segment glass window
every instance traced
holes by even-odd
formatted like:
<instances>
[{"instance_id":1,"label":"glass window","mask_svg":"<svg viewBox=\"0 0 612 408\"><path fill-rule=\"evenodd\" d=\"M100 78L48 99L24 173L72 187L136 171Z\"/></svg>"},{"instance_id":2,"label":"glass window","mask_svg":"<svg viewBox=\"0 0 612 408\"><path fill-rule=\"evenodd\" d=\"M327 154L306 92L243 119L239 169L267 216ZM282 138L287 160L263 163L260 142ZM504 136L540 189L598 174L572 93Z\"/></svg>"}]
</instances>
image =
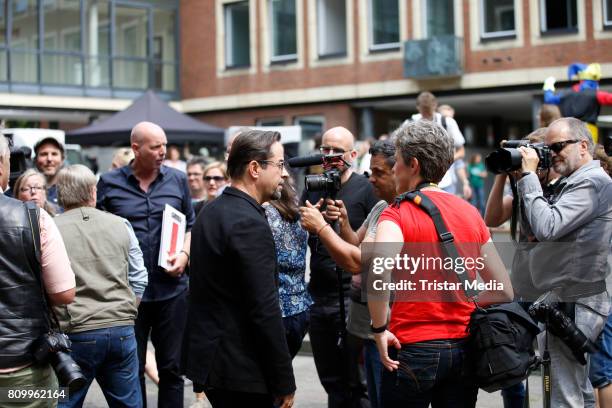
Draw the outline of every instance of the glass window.
<instances>
[{"instance_id":1,"label":"glass window","mask_svg":"<svg viewBox=\"0 0 612 408\"><path fill-rule=\"evenodd\" d=\"M36 0L11 0L12 12L12 26L11 47L21 49L38 50L38 9Z\"/></svg>"},{"instance_id":2,"label":"glass window","mask_svg":"<svg viewBox=\"0 0 612 408\"><path fill-rule=\"evenodd\" d=\"M295 0L270 0L270 15L272 38L272 61L293 60L297 58L297 41L296 18L296 7Z\"/></svg>"},{"instance_id":3,"label":"glass window","mask_svg":"<svg viewBox=\"0 0 612 408\"><path fill-rule=\"evenodd\" d=\"M153 40L154 44L153 57L157 60L176 62L175 32L175 21L176 15L174 10L170 10L154 9L153 14Z\"/></svg>"},{"instance_id":4,"label":"glass window","mask_svg":"<svg viewBox=\"0 0 612 408\"><path fill-rule=\"evenodd\" d=\"M78 56L73 56L57 54L43 54L41 63L42 68L41 73L42 77L41 80L43 84L64 85L82 85L82 67L81 58Z\"/></svg>"},{"instance_id":5,"label":"glass window","mask_svg":"<svg viewBox=\"0 0 612 408\"><path fill-rule=\"evenodd\" d=\"M481 0L482 10L482 16L483 20L482 24L483 30L482 37L484 38L501 37L515 35L515 23L514 0Z\"/></svg>"},{"instance_id":6,"label":"glass window","mask_svg":"<svg viewBox=\"0 0 612 408\"><path fill-rule=\"evenodd\" d=\"M370 49L375 50L380 49L399 48L399 5L398 0L370 0Z\"/></svg>"},{"instance_id":7,"label":"glass window","mask_svg":"<svg viewBox=\"0 0 612 408\"><path fill-rule=\"evenodd\" d=\"M312 140L318 134L322 134L324 127L325 123L325 119L323 116L314 115L310 116L303 116L294 118L294 124L300 126L302 131L302 140Z\"/></svg>"},{"instance_id":8,"label":"glass window","mask_svg":"<svg viewBox=\"0 0 612 408\"><path fill-rule=\"evenodd\" d=\"M4 51L0 51L0 81L4 82L8 81L8 77L7 60L8 62L7 56L7 52L3 50Z\"/></svg>"},{"instance_id":9,"label":"glass window","mask_svg":"<svg viewBox=\"0 0 612 408\"><path fill-rule=\"evenodd\" d=\"M6 16L5 9L6 11L6 0L0 0L0 45L5 45L6 43L6 28L7 30L6 21L7 21Z\"/></svg>"},{"instance_id":10,"label":"glass window","mask_svg":"<svg viewBox=\"0 0 612 408\"><path fill-rule=\"evenodd\" d=\"M346 0L318 0L317 4L318 30L318 48L319 56L328 56L347 55L346 12Z\"/></svg>"},{"instance_id":11,"label":"glass window","mask_svg":"<svg viewBox=\"0 0 612 408\"><path fill-rule=\"evenodd\" d=\"M250 66L250 37L249 4L247 0L242 2L232 3L225 5L225 49L226 67L246 67Z\"/></svg>"},{"instance_id":12,"label":"glass window","mask_svg":"<svg viewBox=\"0 0 612 408\"><path fill-rule=\"evenodd\" d=\"M146 89L148 86L148 68L149 66L147 61L138 61L116 58L113 62L113 86L118 88L141 89Z\"/></svg>"},{"instance_id":13,"label":"glass window","mask_svg":"<svg viewBox=\"0 0 612 408\"><path fill-rule=\"evenodd\" d=\"M93 87L110 87L110 9L108 0L85 0L84 4L85 10L84 34L83 32L85 55L86 85Z\"/></svg>"},{"instance_id":14,"label":"glass window","mask_svg":"<svg viewBox=\"0 0 612 408\"><path fill-rule=\"evenodd\" d=\"M557 31L577 31L577 7L576 0L540 0L541 20L541 28L542 32Z\"/></svg>"},{"instance_id":15,"label":"glass window","mask_svg":"<svg viewBox=\"0 0 612 408\"><path fill-rule=\"evenodd\" d=\"M256 126L267 126L269 127L284 126L284 119L282 118L264 118L262 119L258 119L256 122Z\"/></svg>"},{"instance_id":16,"label":"glass window","mask_svg":"<svg viewBox=\"0 0 612 408\"><path fill-rule=\"evenodd\" d=\"M143 8L115 6L115 55L130 57L147 57L148 53L147 40L147 25L148 23L147 10Z\"/></svg>"},{"instance_id":17,"label":"glass window","mask_svg":"<svg viewBox=\"0 0 612 408\"><path fill-rule=\"evenodd\" d=\"M11 81L15 82L38 83L37 74L38 60L37 53L29 51L12 51L10 63L11 67Z\"/></svg>"},{"instance_id":18,"label":"glass window","mask_svg":"<svg viewBox=\"0 0 612 408\"><path fill-rule=\"evenodd\" d=\"M43 3L45 51L58 51L81 52L80 2L80 0L47 0Z\"/></svg>"},{"instance_id":19,"label":"glass window","mask_svg":"<svg viewBox=\"0 0 612 408\"><path fill-rule=\"evenodd\" d=\"M155 63L153 69L154 67L154 88L159 89L165 91L172 92L176 91L176 65L169 63Z\"/></svg>"},{"instance_id":20,"label":"glass window","mask_svg":"<svg viewBox=\"0 0 612 408\"><path fill-rule=\"evenodd\" d=\"M607 27L612 27L612 0L603 0L604 21L604 25Z\"/></svg>"},{"instance_id":21,"label":"glass window","mask_svg":"<svg viewBox=\"0 0 612 408\"><path fill-rule=\"evenodd\" d=\"M443 35L454 35L455 32L454 27L454 0L425 0L426 20L426 27L427 31L426 34L428 38Z\"/></svg>"}]
</instances>

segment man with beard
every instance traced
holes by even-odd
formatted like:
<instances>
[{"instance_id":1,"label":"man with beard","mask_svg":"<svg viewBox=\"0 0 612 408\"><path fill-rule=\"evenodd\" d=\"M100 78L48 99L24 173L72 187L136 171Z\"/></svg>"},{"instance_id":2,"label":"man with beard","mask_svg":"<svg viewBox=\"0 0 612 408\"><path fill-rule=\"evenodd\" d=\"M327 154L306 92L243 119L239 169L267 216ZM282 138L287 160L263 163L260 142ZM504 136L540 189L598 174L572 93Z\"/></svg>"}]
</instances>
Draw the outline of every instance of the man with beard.
<instances>
[{"instance_id":1,"label":"man with beard","mask_svg":"<svg viewBox=\"0 0 612 408\"><path fill-rule=\"evenodd\" d=\"M396 195L396 189L393 177L393 167L395 163L395 145L389 140L377 141L369 150L371 156L370 167L371 174L369 180L377 197L381 199L374 207L357 231L343 229L341 235L336 234L332 228L326 228L326 222L319 210L320 204L313 205L307 201L306 206L300 208L302 226L311 233L319 232L318 237L329 252L334 261L345 270L354 274L351 283L351 301L346 331L363 340L368 397L372 408L380 408L380 390L382 367L374 338L370 330L370 315L368 311L367 303L362 300L361 281L361 274L362 252L360 247L361 243L374 242L379 217L387 206L392 203ZM338 199L339 206L328 205L326 213L329 219L339 219L341 224L348 223L346 209Z\"/></svg>"},{"instance_id":2,"label":"man with beard","mask_svg":"<svg viewBox=\"0 0 612 408\"><path fill-rule=\"evenodd\" d=\"M213 407L292 407L295 382L281 314L277 285L277 265L274 241L262 204L267 201L280 198L284 178L288 177L283 158L284 154L279 132L253 130L241 133L234 141L228 159L228 172L233 182L223 193L204 208L193 229L193 256L190 273L190 286L189 313L184 350L184 366L187 377L195 383L203 385L207 396Z\"/></svg>"},{"instance_id":3,"label":"man with beard","mask_svg":"<svg viewBox=\"0 0 612 408\"><path fill-rule=\"evenodd\" d=\"M317 370L320 380L328 395L328 407L340 407L359 406L366 398L365 388L359 376L359 361L362 349L362 340L348 333L343 349L339 347L339 334L345 330L346 322L341 320L339 290L343 290L345 310L349 310L349 301L351 274L343 271L342 281L338 283L337 265L329 254L328 250L316 234L310 234L309 245L312 253L310 262L311 274L309 289L314 302L311 308L310 339ZM341 172L341 187L334 201L328 200L327 204L335 207L342 206L346 208L348 222L338 221L341 235L358 230L378 200L374 194L372 186L366 178L353 172L350 168L352 163L356 160L357 153L354 148L354 137L351 132L342 127L336 127L324 132L320 152L325 155L341 153L342 161L335 160L333 165ZM306 201L315 204L324 197L324 192L304 192L301 202L304 206Z\"/></svg>"},{"instance_id":4,"label":"man with beard","mask_svg":"<svg viewBox=\"0 0 612 408\"><path fill-rule=\"evenodd\" d=\"M524 204L524 215L538 244L530 252L531 276L535 287L543 291L549 291L546 296L558 302L558 308L575 322L578 329L588 338L593 341L598 337L608 316L610 305L605 279L608 273L608 258L612 233L612 181L601 167L599 161L593 160L594 144L586 125L576 118L561 118L549 125L544 141L551 151L554 170L565 178L565 187L552 199L546 200L536 173L539 161L537 153L531 148L519 147L522 155L522 177L517 184L518 193ZM549 331L540 335L538 339L540 350L547 346L550 354L551 370L552 406L575 407L595 407L593 389L588 378L589 355L581 356L588 364L580 364L578 353L583 351L572 349L558 336Z\"/></svg>"},{"instance_id":5,"label":"man with beard","mask_svg":"<svg viewBox=\"0 0 612 408\"><path fill-rule=\"evenodd\" d=\"M58 203L56 179L57 174L63 166L64 162L65 154L63 145L56 139L52 137L47 137L40 140L34 147L35 155L35 165L38 171L45 175L47 183L47 199L54 207L57 211L61 208Z\"/></svg>"}]
</instances>

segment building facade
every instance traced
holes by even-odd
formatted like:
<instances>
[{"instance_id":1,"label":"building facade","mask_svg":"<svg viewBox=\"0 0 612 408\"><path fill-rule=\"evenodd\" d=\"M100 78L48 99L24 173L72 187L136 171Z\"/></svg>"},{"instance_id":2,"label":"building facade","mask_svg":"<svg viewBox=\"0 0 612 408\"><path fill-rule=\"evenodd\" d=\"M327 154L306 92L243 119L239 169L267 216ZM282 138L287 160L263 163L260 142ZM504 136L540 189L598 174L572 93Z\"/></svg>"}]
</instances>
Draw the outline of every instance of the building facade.
<instances>
[{"instance_id":1,"label":"building facade","mask_svg":"<svg viewBox=\"0 0 612 408\"><path fill-rule=\"evenodd\" d=\"M182 110L218 126L243 125L301 125L307 137L330 126L344 125L363 138L390 132L415 111L415 97L421 90L431 90L441 103L452 104L469 143L486 147L501 139L520 135L532 129L541 98L541 87L545 77L554 76L561 82L560 89L567 85L567 65L576 61L601 63L604 77L601 83L604 90L612 84L612 0L214 0L183 0L181 4L182 62L181 68Z\"/></svg>"}]
</instances>

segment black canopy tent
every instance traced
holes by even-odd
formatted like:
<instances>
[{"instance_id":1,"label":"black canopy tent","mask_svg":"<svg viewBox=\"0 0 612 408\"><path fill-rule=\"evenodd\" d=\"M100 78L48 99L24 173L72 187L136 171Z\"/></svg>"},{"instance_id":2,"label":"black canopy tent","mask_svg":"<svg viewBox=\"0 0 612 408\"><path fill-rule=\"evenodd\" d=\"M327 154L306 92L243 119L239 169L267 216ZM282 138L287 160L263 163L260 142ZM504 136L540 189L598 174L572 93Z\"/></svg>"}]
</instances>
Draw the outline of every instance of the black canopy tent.
<instances>
[{"instance_id":1,"label":"black canopy tent","mask_svg":"<svg viewBox=\"0 0 612 408\"><path fill-rule=\"evenodd\" d=\"M149 121L155 123L164 129L169 143L183 144L188 142L223 145L224 141L224 129L210 125L192 118L175 110L162 100L153 91L149 90L127 108L106 119L82 128L67 132L66 137L66 143L74 143L84 145L108 146L129 145L131 129L138 123L142 121Z\"/></svg>"}]
</instances>

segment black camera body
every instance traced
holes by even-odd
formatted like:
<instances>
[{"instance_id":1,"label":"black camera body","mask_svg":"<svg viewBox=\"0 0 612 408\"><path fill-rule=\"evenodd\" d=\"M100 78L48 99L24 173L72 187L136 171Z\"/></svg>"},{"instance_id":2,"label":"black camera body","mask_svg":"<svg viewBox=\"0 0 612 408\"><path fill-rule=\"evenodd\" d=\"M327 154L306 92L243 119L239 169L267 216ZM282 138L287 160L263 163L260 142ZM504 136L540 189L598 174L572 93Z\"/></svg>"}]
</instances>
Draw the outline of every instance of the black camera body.
<instances>
[{"instance_id":1,"label":"black camera body","mask_svg":"<svg viewBox=\"0 0 612 408\"><path fill-rule=\"evenodd\" d=\"M305 177L305 190L311 192L322 192L327 197L334 198L340 189L341 187L341 175L339 169L333 168L320 174L314 175L309 175Z\"/></svg>"},{"instance_id":2,"label":"black camera body","mask_svg":"<svg viewBox=\"0 0 612 408\"><path fill-rule=\"evenodd\" d=\"M547 325L547 330L562 340L572 351L575 357L582 365L586 365L585 353L593 353L597 351L597 345L584 335L584 334L576 325L561 309L558 302L547 303L540 301L536 301L529 309L529 314L535 319Z\"/></svg>"},{"instance_id":3,"label":"black camera body","mask_svg":"<svg viewBox=\"0 0 612 408\"><path fill-rule=\"evenodd\" d=\"M522 165L522 157L521 153L517 147L526 147L533 148L536 152L539 158L538 169L549 169L552 165L552 156L549 147L542 143L531 143L526 140L513 140L503 142L500 148L490 153L485 159L485 163L488 170L495 174L507 173L521 169Z\"/></svg>"},{"instance_id":4,"label":"black camera body","mask_svg":"<svg viewBox=\"0 0 612 408\"><path fill-rule=\"evenodd\" d=\"M50 363L57 376L60 385L68 387L71 393L77 391L85 385L86 379L77 363L71 358L70 353L71 342L66 334L58 332L52 332L43 334L35 343L33 349L34 360L39 363Z\"/></svg>"}]
</instances>

